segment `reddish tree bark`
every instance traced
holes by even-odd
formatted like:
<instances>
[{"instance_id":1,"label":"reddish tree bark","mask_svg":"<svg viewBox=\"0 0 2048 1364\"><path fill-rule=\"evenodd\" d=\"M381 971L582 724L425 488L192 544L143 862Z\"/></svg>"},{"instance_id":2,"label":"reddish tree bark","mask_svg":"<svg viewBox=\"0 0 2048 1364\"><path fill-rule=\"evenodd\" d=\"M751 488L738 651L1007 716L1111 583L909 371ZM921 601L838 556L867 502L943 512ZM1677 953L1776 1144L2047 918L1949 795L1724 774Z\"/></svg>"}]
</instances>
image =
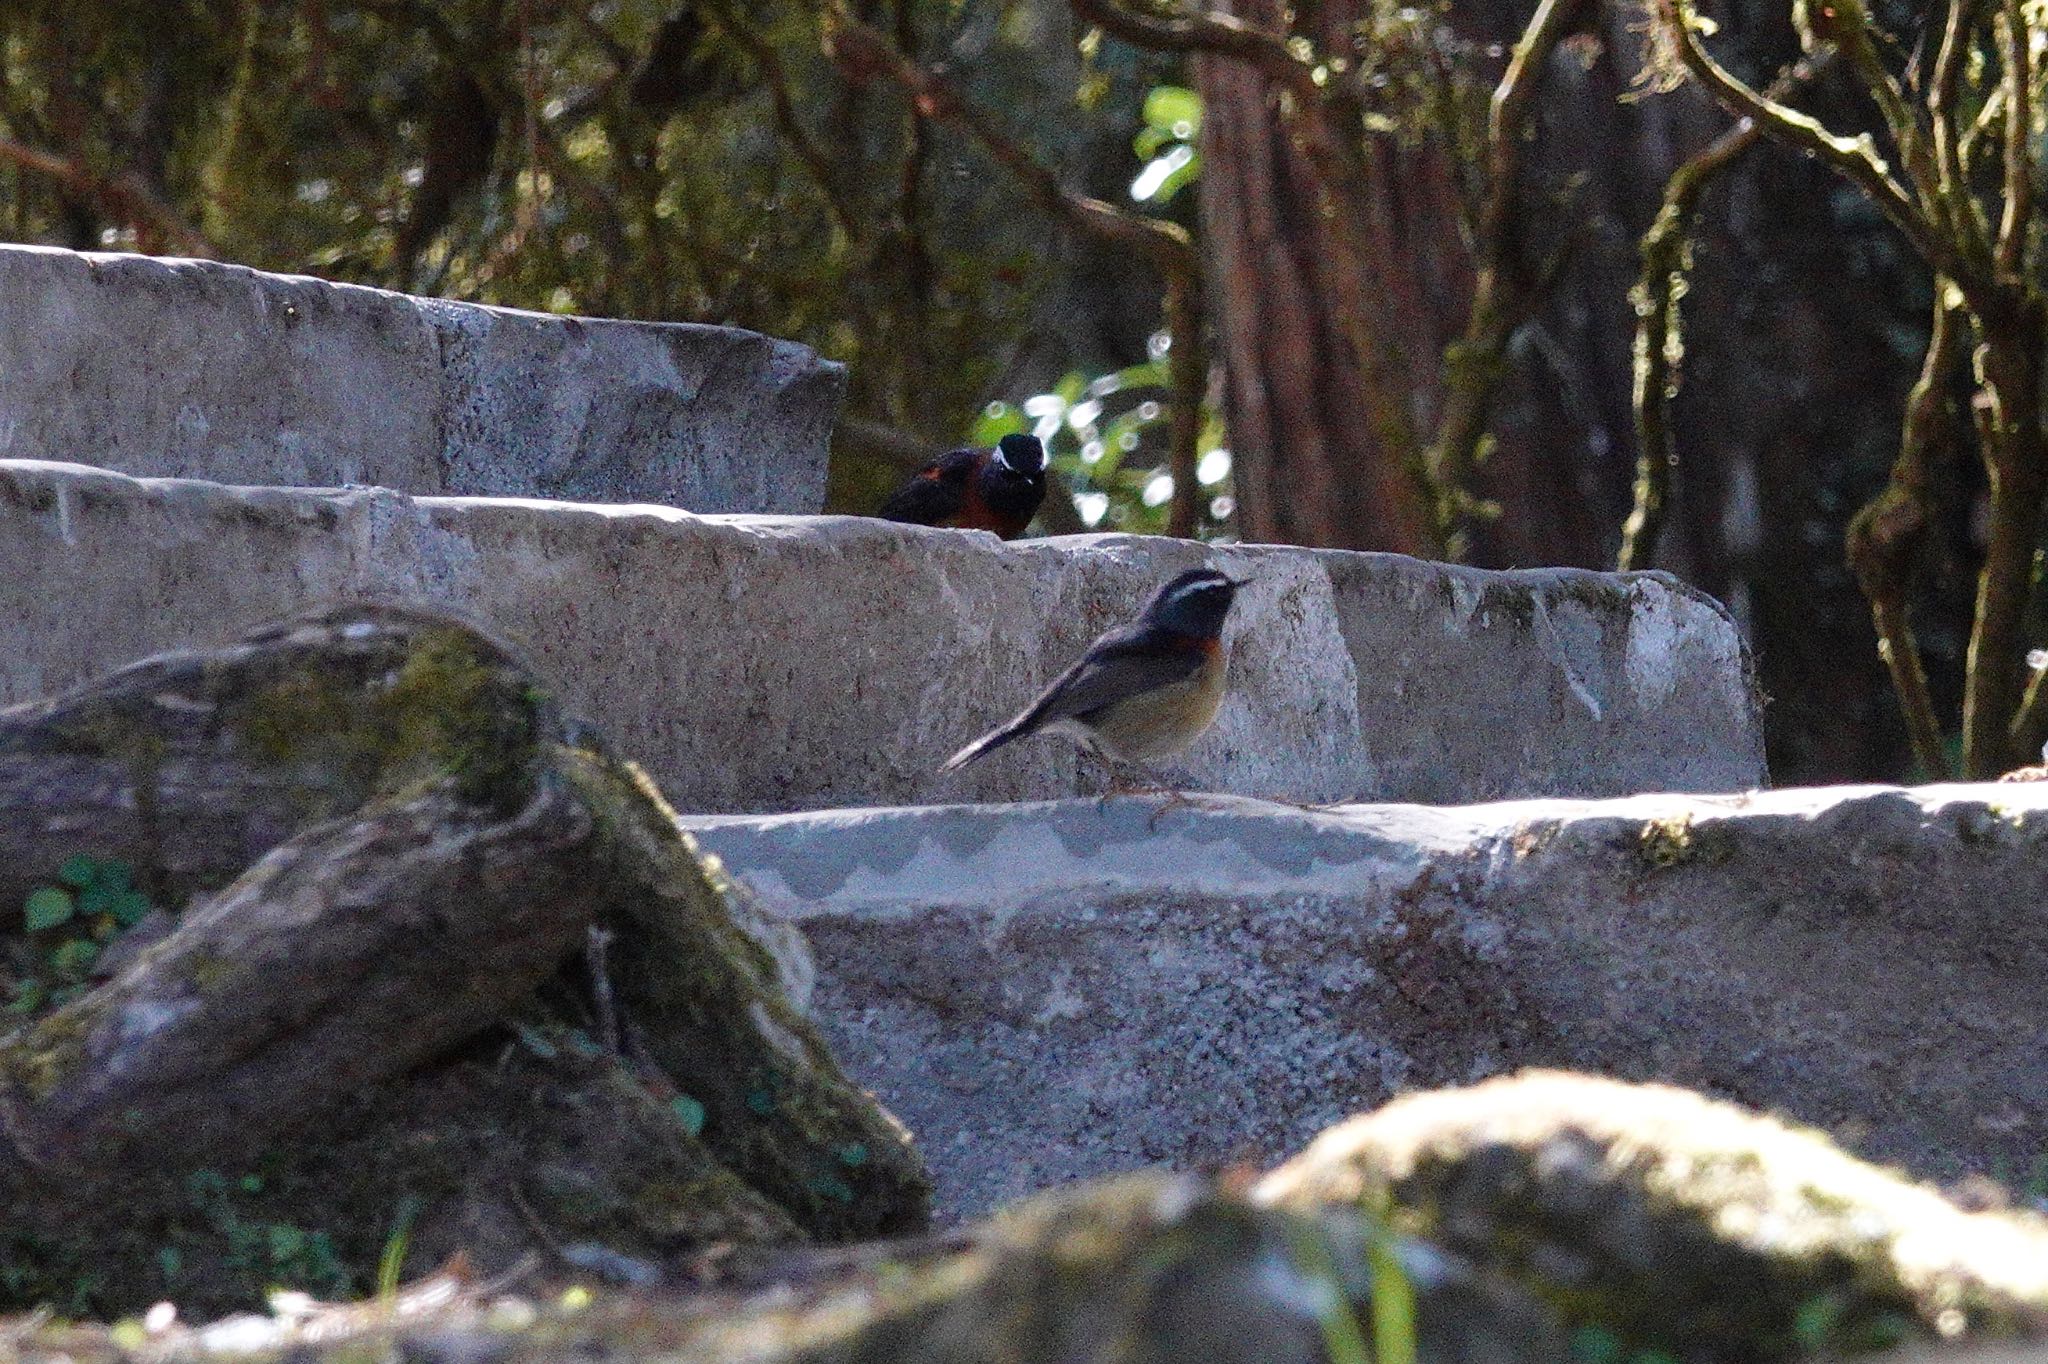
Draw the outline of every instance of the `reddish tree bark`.
<instances>
[{"instance_id":1,"label":"reddish tree bark","mask_svg":"<svg viewBox=\"0 0 2048 1364\"><path fill-rule=\"evenodd\" d=\"M1375 140L1360 176L1350 184L1328 184L1294 143L1281 99L1267 78L1237 60L1202 58L1195 75L1205 102L1203 225L1216 304L1241 522L1245 539L1427 554L1439 547L1418 462L1434 416L1438 366L1444 344L1457 334L1470 284L1465 251L1457 238L1454 189L1440 157ZM1349 33L1369 8L1362 0L1334 0L1321 6L1311 36L1328 52L1345 52ZM1213 7L1276 32L1283 30L1280 0L1228 0Z\"/></svg>"}]
</instances>

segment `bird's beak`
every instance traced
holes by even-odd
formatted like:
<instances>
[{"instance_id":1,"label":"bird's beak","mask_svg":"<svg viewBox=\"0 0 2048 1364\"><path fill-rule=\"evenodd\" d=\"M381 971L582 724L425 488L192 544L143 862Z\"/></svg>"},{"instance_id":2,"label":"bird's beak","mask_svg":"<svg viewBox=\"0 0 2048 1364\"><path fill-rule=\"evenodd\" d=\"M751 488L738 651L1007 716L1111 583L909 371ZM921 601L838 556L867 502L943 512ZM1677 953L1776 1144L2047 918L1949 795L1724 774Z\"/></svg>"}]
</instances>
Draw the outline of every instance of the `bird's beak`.
<instances>
[{"instance_id":1,"label":"bird's beak","mask_svg":"<svg viewBox=\"0 0 2048 1364\"><path fill-rule=\"evenodd\" d=\"M1229 578L1226 574L1226 580L1233 589L1240 589L1253 581L1256 575L1248 575L1243 578Z\"/></svg>"}]
</instances>

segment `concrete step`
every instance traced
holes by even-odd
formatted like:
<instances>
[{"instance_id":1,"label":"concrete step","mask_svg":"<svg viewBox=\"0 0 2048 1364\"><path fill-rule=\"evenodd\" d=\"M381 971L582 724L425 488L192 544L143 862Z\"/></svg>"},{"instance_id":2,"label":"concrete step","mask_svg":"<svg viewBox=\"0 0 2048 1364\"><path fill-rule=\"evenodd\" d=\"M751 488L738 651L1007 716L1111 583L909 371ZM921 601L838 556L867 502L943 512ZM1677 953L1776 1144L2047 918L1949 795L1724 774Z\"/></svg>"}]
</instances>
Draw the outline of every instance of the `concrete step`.
<instances>
[{"instance_id":1,"label":"concrete step","mask_svg":"<svg viewBox=\"0 0 2048 1364\"><path fill-rule=\"evenodd\" d=\"M1156 1163L1271 1162L1331 1123L1407 1089L1452 1085L1534 1064L1679 1083L1830 1128L1860 1151L1940 1179L1977 1171L2026 1182L2048 1140L2048 784L1787 790L1719 798L1659 794L1604 802L1535 801L1452 808L1361 806L1322 814L1217 797L1161 813L1154 799L684 819L701 844L810 939L817 973L811 1005L841 1062L915 1131L951 1215L974 1215L1050 1183Z\"/></svg>"},{"instance_id":2,"label":"concrete step","mask_svg":"<svg viewBox=\"0 0 2048 1364\"><path fill-rule=\"evenodd\" d=\"M0 245L0 458L80 460L131 473L284 485L382 484L414 493L562 497L593 501L654 501L706 512L814 513L822 506L828 441L845 375L805 347L733 328L575 318L456 303L210 262Z\"/></svg>"},{"instance_id":3,"label":"concrete step","mask_svg":"<svg viewBox=\"0 0 2048 1364\"><path fill-rule=\"evenodd\" d=\"M1104 628L1128 618L1157 583L1207 557L1254 579L1233 613L1232 691L1218 722L1180 768L1192 785L1300 800L1372 797L1452 802L1512 795L1749 788L1765 777L1756 706L1735 626L1715 604L1666 576L1547 571L1488 573L1387 556L1100 536L1005 544L984 533L933 531L856 518L705 518L667 509L474 499L414 499L386 490L237 489L198 481L142 480L79 466L0 462L0 704L54 692L161 649L231 639L250 626L331 598L377 596L459 609L522 644L566 700L654 773L679 809L713 812L1061 796L1099 783L1064 740L1024 740L955 775L936 770L953 749L1011 714Z\"/></svg>"}]
</instances>

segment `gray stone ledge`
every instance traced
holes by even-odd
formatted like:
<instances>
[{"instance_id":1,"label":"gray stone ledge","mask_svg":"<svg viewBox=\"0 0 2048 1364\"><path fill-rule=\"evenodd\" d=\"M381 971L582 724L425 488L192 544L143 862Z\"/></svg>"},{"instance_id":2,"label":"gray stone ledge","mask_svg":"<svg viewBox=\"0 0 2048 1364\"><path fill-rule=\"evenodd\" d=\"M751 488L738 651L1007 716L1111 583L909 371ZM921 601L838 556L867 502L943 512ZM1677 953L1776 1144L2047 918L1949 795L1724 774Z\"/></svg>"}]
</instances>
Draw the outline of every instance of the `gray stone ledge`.
<instances>
[{"instance_id":1,"label":"gray stone ledge","mask_svg":"<svg viewBox=\"0 0 2048 1364\"><path fill-rule=\"evenodd\" d=\"M1368 798L1444 802L1539 794L1602 795L1649 789L1736 790L1765 779L1757 712L1736 627L1712 602L1659 573L1618 576L1562 570L1490 573L1389 556L1099 536L1003 544L987 533L935 531L858 518L701 517L658 507L409 497L386 490L237 489L198 481L137 479L76 466L0 460L0 704L56 691L158 650L230 639L252 625L337 597L389 597L461 611L521 644L566 700L654 773L679 809L718 812L1058 796L1100 784L1063 740L1026 739L955 775L936 770L954 748L1011 714L1103 629L1130 616L1157 583L1207 557L1253 579L1232 617L1232 692L1217 723L1178 769L1192 786L1301 800Z\"/></svg>"},{"instance_id":2,"label":"gray stone ledge","mask_svg":"<svg viewBox=\"0 0 2048 1364\"><path fill-rule=\"evenodd\" d=\"M1680 1083L1830 1128L1862 1152L1938 1179L1981 1172L2024 1183L2048 1141L2048 785L1804 788L1716 798L1662 794L1598 802L1543 800L1460 807L1360 806L1319 814L1224 797L1161 813L1157 799L684 819L701 844L808 937L816 966L811 1006L847 1068L916 1132L950 1214L974 1215L1048 1184L1154 1163L1179 1167L1283 1157L1326 1125L1408 1089L1452 1085L1535 1064Z\"/></svg>"},{"instance_id":3,"label":"gray stone ledge","mask_svg":"<svg viewBox=\"0 0 2048 1364\"><path fill-rule=\"evenodd\" d=\"M844 371L802 346L731 328L564 317L432 299L213 262L0 245L0 458L76 460L126 472L264 485L380 484L419 494L556 497L605 502L656 502L707 512L810 513L823 504L828 439L844 385Z\"/></svg>"}]
</instances>

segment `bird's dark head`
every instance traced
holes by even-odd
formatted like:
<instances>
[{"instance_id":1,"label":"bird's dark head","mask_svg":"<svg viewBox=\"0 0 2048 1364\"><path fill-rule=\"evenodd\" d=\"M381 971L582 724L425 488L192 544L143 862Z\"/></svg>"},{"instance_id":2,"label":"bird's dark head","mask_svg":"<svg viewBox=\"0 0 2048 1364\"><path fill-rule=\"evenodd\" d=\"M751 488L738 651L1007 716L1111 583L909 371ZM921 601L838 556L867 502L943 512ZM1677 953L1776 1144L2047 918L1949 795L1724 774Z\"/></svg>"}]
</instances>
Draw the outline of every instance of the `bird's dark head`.
<instances>
[{"instance_id":1,"label":"bird's dark head","mask_svg":"<svg viewBox=\"0 0 2048 1364\"><path fill-rule=\"evenodd\" d=\"M1238 588L1247 580L1234 580L1217 570L1205 568L1184 572L1162 587L1147 604L1142 617L1147 624L1176 634L1205 639L1219 637Z\"/></svg>"},{"instance_id":2,"label":"bird's dark head","mask_svg":"<svg viewBox=\"0 0 2048 1364\"><path fill-rule=\"evenodd\" d=\"M1021 535L1037 512L1046 493L1044 448L1036 436L1018 433L1004 436L987 457L980 477L979 496L993 519L990 527L1007 539Z\"/></svg>"},{"instance_id":3,"label":"bird's dark head","mask_svg":"<svg viewBox=\"0 0 2048 1364\"><path fill-rule=\"evenodd\" d=\"M997 444L991 456L991 469L1000 476L1035 483L1042 481L1044 471L1045 455L1043 446L1037 436L1017 433L1003 436Z\"/></svg>"}]
</instances>

